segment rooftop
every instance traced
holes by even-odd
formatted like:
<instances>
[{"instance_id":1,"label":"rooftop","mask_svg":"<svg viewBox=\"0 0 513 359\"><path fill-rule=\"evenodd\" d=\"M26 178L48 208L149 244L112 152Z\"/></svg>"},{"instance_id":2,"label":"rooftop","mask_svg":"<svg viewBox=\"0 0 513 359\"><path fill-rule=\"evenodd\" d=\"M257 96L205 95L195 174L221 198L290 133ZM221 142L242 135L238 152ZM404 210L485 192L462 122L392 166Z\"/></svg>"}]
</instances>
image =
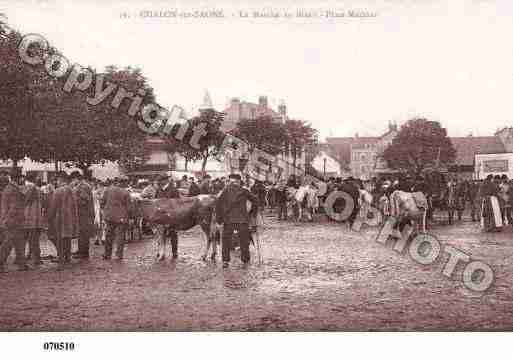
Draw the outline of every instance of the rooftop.
<instances>
[{"instance_id":1,"label":"rooftop","mask_svg":"<svg viewBox=\"0 0 513 359\"><path fill-rule=\"evenodd\" d=\"M455 163L462 165L474 165L474 158L475 154L496 153L503 153L507 151L499 136L468 136L466 137L450 137L452 143L457 152L456 153L456 158Z\"/></svg>"}]
</instances>

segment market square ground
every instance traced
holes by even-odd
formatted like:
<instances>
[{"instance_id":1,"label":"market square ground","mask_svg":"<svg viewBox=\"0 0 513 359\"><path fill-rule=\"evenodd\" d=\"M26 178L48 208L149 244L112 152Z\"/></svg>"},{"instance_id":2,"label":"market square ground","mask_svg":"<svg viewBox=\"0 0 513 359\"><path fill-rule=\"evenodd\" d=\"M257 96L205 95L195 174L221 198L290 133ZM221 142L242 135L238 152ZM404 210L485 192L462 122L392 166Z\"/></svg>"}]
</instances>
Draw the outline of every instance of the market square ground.
<instances>
[{"instance_id":1,"label":"market square ground","mask_svg":"<svg viewBox=\"0 0 513 359\"><path fill-rule=\"evenodd\" d=\"M476 222L465 221L452 226L440 225L430 231L445 245L449 244L490 265L495 272L495 283L484 294L468 291L461 281L462 266L458 266L451 281L440 274L447 257L431 265L423 266L415 263L409 256L395 253L390 242L385 246L375 241L377 228L365 228L360 233L349 231L345 225L333 222L303 223L277 222L268 216L262 236L264 264L260 265L255 260L249 269L241 269L239 259L233 260L230 270L222 269L220 263L203 263L200 258L204 243L196 229L180 235L179 260L155 263L156 246L150 239L128 244L123 262L101 260L102 247L94 247L91 261L76 262L67 270L57 271L55 265L47 262L40 269L27 272L10 271L0 275L0 331L25 330L63 331L102 330L169 331L324 330L511 330L513 326L513 231L509 228L500 233L482 233ZM43 240L43 256L55 250Z\"/></svg>"}]
</instances>

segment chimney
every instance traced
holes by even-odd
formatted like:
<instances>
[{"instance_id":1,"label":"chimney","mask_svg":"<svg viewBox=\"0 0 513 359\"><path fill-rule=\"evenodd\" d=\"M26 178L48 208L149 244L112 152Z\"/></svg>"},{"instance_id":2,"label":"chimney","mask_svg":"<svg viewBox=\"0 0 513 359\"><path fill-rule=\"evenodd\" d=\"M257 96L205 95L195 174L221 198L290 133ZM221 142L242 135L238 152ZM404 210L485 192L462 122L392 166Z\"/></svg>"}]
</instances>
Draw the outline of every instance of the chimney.
<instances>
[{"instance_id":1,"label":"chimney","mask_svg":"<svg viewBox=\"0 0 513 359\"><path fill-rule=\"evenodd\" d=\"M359 134L356 132L354 137L357 138L359 137Z\"/></svg>"},{"instance_id":2,"label":"chimney","mask_svg":"<svg viewBox=\"0 0 513 359\"><path fill-rule=\"evenodd\" d=\"M268 101L266 96L260 96L259 99L259 105L264 108L267 108L268 106Z\"/></svg>"},{"instance_id":3,"label":"chimney","mask_svg":"<svg viewBox=\"0 0 513 359\"><path fill-rule=\"evenodd\" d=\"M238 98L232 98L231 100L231 104L232 106L236 106L240 104L240 99Z\"/></svg>"}]
</instances>

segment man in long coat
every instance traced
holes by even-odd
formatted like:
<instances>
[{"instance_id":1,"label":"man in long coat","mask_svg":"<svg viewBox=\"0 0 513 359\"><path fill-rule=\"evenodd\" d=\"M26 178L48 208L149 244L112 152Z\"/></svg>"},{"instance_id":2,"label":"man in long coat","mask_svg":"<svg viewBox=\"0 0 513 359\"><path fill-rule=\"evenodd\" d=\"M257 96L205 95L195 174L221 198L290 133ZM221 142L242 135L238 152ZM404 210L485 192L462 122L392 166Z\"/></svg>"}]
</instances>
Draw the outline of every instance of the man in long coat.
<instances>
[{"instance_id":1,"label":"man in long coat","mask_svg":"<svg viewBox=\"0 0 513 359\"><path fill-rule=\"evenodd\" d=\"M0 173L0 203L1 205L1 201L2 193L4 189L7 185L9 183L9 179L8 175L4 173ZM4 237L3 231L0 227L0 246L3 241L4 239Z\"/></svg>"},{"instance_id":2,"label":"man in long coat","mask_svg":"<svg viewBox=\"0 0 513 359\"><path fill-rule=\"evenodd\" d=\"M163 175L159 177L159 185L154 198L179 198L180 196L178 191L174 184L174 180L170 177L168 178ZM173 253L173 259L178 257L177 249L178 251L178 233L170 227L166 227L162 234L162 236L169 238L171 242Z\"/></svg>"},{"instance_id":3,"label":"man in long coat","mask_svg":"<svg viewBox=\"0 0 513 359\"><path fill-rule=\"evenodd\" d=\"M217 222L224 225L222 233L222 251L223 267L227 268L230 261L230 250L232 246L232 238L235 230L237 231L240 239L241 259L245 265L249 263L250 259L249 244L250 240L249 223L250 214L247 210L247 201L250 201L252 206L251 212L255 214L258 209L258 199L248 190L241 186L241 176L237 174L230 174L230 182L221 193L216 204L216 214Z\"/></svg>"},{"instance_id":4,"label":"man in long coat","mask_svg":"<svg viewBox=\"0 0 513 359\"><path fill-rule=\"evenodd\" d=\"M353 209L351 214L348 219L349 225L351 229L355 221L356 217L360 210L360 206L359 199L360 193L353 177L349 177L342 182L338 187L338 191L346 192L352 198L353 202Z\"/></svg>"},{"instance_id":5,"label":"man in long coat","mask_svg":"<svg viewBox=\"0 0 513 359\"><path fill-rule=\"evenodd\" d=\"M41 264L41 259L40 238L41 232L45 226L43 214L43 194L40 188L35 184L36 180L36 176L33 172L27 175L25 183L25 231L26 238L29 244L30 251L30 258L33 264L37 265Z\"/></svg>"},{"instance_id":6,"label":"man in long coat","mask_svg":"<svg viewBox=\"0 0 513 359\"><path fill-rule=\"evenodd\" d=\"M18 270L25 270L29 269L26 263L25 251L26 245L26 239L24 230L25 222L25 217L24 213L25 205L25 196L22 189L21 183L22 179L19 171L14 170L11 174L9 183L7 184L2 193L0 207L0 229L4 234L4 240L0 246L0 271L3 271L5 263L13 247L14 247L16 256L15 262L18 266Z\"/></svg>"},{"instance_id":7,"label":"man in long coat","mask_svg":"<svg viewBox=\"0 0 513 359\"><path fill-rule=\"evenodd\" d=\"M85 259L89 259L89 245L90 239L93 235L94 231L94 219L95 215L93 194L91 186L85 181L83 176L78 172L74 172L73 187L77 203L79 228L78 247L78 251L72 255L74 258Z\"/></svg>"},{"instance_id":8,"label":"man in long coat","mask_svg":"<svg viewBox=\"0 0 513 359\"><path fill-rule=\"evenodd\" d=\"M499 204L497 196L498 196L499 188L497 184L493 180L493 176L489 175L483 183L480 190L480 195L482 202L482 214L481 223L485 231L500 231L502 227L502 217L500 211Z\"/></svg>"},{"instance_id":9,"label":"man in long coat","mask_svg":"<svg viewBox=\"0 0 513 359\"><path fill-rule=\"evenodd\" d=\"M478 221L479 217L480 205L480 185L478 181L476 180L472 180L474 181L469 181L468 187L467 198L470 204L471 214L472 220L473 222Z\"/></svg>"},{"instance_id":10,"label":"man in long coat","mask_svg":"<svg viewBox=\"0 0 513 359\"><path fill-rule=\"evenodd\" d=\"M212 190L210 181L211 179L210 175L206 174L208 175L205 175L199 187L200 189L200 194L211 194Z\"/></svg>"},{"instance_id":11,"label":"man in long coat","mask_svg":"<svg viewBox=\"0 0 513 359\"><path fill-rule=\"evenodd\" d=\"M118 182L115 182L105 189L101 203L101 207L103 208L106 225L106 235L105 252L103 257L106 261L111 259L114 240L117 238L117 242L116 255L118 259L123 259L123 254L125 241L126 227L128 223L131 198L129 192L124 188L120 187Z\"/></svg>"},{"instance_id":12,"label":"man in long coat","mask_svg":"<svg viewBox=\"0 0 513 359\"><path fill-rule=\"evenodd\" d=\"M196 196L200 194L201 192L199 187L195 182L195 180L192 176L191 179L191 183L189 189L189 196Z\"/></svg>"},{"instance_id":13,"label":"man in long coat","mask_svg":"<svg viewBox=\"0 0 513 359\"><path fill-rule=\"evenodd\" d=\"M66 173L62 172L58 174L58 187L54 192L48 211L49 231L56 239L59 262L60 266L71 261L71 239L77 237L79 231L78 214L78 210L75 196L69 183L69 179Z\"/></svg>"}]
</instances>

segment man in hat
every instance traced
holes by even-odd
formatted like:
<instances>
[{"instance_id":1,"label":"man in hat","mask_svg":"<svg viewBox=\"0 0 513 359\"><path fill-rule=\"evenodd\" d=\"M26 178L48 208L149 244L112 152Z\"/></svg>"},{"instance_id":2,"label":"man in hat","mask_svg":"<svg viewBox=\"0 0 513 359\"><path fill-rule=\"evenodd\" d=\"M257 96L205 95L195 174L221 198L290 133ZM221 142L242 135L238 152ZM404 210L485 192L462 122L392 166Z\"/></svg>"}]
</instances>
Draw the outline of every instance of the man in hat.
<instances>
[{"instance_id":1,"label":"man in hat","mask_svg":"<svg viewBox=\"0 0 513 359\"><path fill-rule=\"evenodd\" d=\"M200 189L198 185L196 183L194 178L192 176L190 179L191 183L190 181L189 191L188 195L191 196L196 196L200 194Z\"/></svg>"},{"instance_id":2,"label":"man in hat","mask_svg":"<svg viewBox=\"0 0 513 359\"><path fill-rule=\"evenodd\" d=\"M180 196L178 189L175 186L174 182L172 178L162 175L158 177L159 184L158 188L156 192L155 198L179 198ZM177 232L173 230L170 226L167 226L162 234L164 237L169 238L172 245L173 253L173 258L177 258L178 255L177 250L178 246L177 244L178 240L178 236Z\"/></svg>"},{"instance_id":3,"label":"man in hat","mask_svg":"<svg viewBox=\"0 0 513 359\"><path fill-rule=\"evenodd\" d=\"M200 194L211 194L212 191L211 186L210 179L211 181L211 176L207 174L207 175L204 176L202 181L199 187L200 189Z\"/></svg>"},{"instance_id":4,"label":"man in hat","mask_svg":"<svg viewBox=\"0 0 513 359\"><path fill-rule=\"evenodd\" d=\"M4 189L9 183L9 177L6 173L2 172L0 174L0 202L1 204L2 193ZM3 232L0 228L0 246L3 241L4 238L3 233Z\"/></svg>"},{"instance_id":5,"label":"man in hat","mask_svg":"<svg viewBox=\"0 0 513 359\"><path fill-rule=\"evenodd\" d=\"M346 179L338 186L338 190L347 193L352 198L353 202L353 209L348 219L349 225L351 229L360 210L359 197L360 193L356 184L355 183L355 179L351 176Z\"/></svg>"},{"instance_id":6,"label":"man in hat","mask_svg":"<svg viewBox=\"0 0 513 359\"><path fill-rule=\"evenodd\" d=\"M91 186L85 181L84 177L80 172L76 171L71 174L72 183L71 183L76 199L78 211L79 234L78 243L78 251L73 254L73 258L85 259L89 259L89 243L90 239L93 235L94 229L94 219L95 215L93 194Z\"/></svg>"},{"instance_id":7,"label":"man in hat","mask_svg":"<svg viewBox=\"0 0 513 359\"><path fill-rule=\"evenodd\" d=\"M499 190L498 197L502 216L502 220L504 225L506 224L506 219L508 224L512 224L511 221L511 207L509 199L510 186L507 175L501 175L501 181L499 185Z\"/></svg>"},{"instance_id":8,"label":"man in hat","mask_svg":"<svg viewBox=\"0 0 513 359\"><path fill-rule=\"evenodd\" d=\"M249 216L255 214L258 209L258 199L248 190L241 186L241 175L232 173L229 177L229 183L221 193L216 205L217 222L224 225L222 239L222 249L223 267L227 268L230 261L230 252L232 237L235 231L237 231L240 239L241 257L242 262L246 265L250 262L249 243L250 239L249 226ZM247 201L251 201L251 210L248 214L247 205Z\"/></svg>"},{"instance_id":9,"label":"man in hat","mask_svg":"<svg viewBox=\"0 0 513 359\"><path fill-rule=\"evenodd\" d=\"M178 198L180 197L179 192L174 183L174 181L171 177L167 177L161 174L158 178L158 187L155 194L155 198Z\"/></svg>"},{"instance_id":10,"label":"man in hat","mask_svg":"<svg viewBox=\"0 0 513 359\"><path fill-rule=\"evenodd\" d=\"M278 207L278 220L287 220L287 191L286 182L285 180L281 180L276 184L275 193L275 197L276 203Z\"/></svg>"},{"instance_id":11,"label":"man in hat","mask_svg":"<svg viewBox=\"0 0 513 359\"><path fill-rule=\"evenodd\" d=\"M76 199L72 189L69 183L69 176L64 172L59 172L57 179L57 188L54 192L48 211L49 231L56 240L57 243L58 259L60 266L70 262L71 256L71 239L77 237L79 230L78 211Z\"/></svg>"},{"instance_id":12,"label":"man in hat","mask_svg":"<svg viewBox=\"0 0 513 359\"><path fill-rule=\"evenodd\" d=\"M120 186L116 183L114 183L105 190L102 198L100 204L104 211L104 216L106 224L106 235L105 252L102 259L110 260L112 255L113 245L114 240L117 238L117 242L116 255L118 259L123 259L124 246L125 242L126 227L128 223L130 203L131 199L128 191Z\"/></svg>"},{"instance_id":13,"label":"man in hat","mask_svg":"<svg viewBox=\"0 0 513 359\"><path fill-rule=\"evenodd\" d=\"M497 197L498 196L499 188L497 184L494 181L493 175L488 175L486 179L481 186L480 193L482 213L481 223L485 231L500 231L502 227L502 218Z\"/></svg>"},{"instance_id":14,"label":"man in hat","mask_svg":"<svg viewBox=\"0 0 513 359\"><path fill-rule=\"evenodd\" d=\"M29 257L34 265L42 264L41 259L40 238L41 232L44 227L43 208L43 194L40 188L36 183L37 181L36 174L33 172L27 174L25 182L25 231L26 239L29 244L30 253Z\"/></svg>"},{"instance_id":15,"label":"man in hat","mask_svg":"<svg viewBox=\"0 0 513 359\"><path fill-rule=\"evenodd\" d=\"M252 194L256 196L258 198L259 202L259 207L263 209L265 207L266 197L267 192L265 187L261 181L257 180L256 180L250 190Z\"/></svg>"},{"instance_id":16,"label":"man in hat","mask_svg":"<svg viewBox=\"0 0 513 359\"><path fill-rule=\"evenodd\" d=\"M141 198L153 199L155 196L159 187L159 182L158 178L155 178L152 182L145 187L144 188L141 194Z\"/></svg>"},{"instance_id":17,"label":"man in hat","mask_svg":"<svg viewBox=\"0 0 513 359\"><path fill-rule=\"evenodd\" d=\"M24 213L25 207L25 196L22 190L22 178L21 173L17 170L13 170L10 176L9 182L5 187L2 193L0 207L0 230L3 231L4 239L0 247L0 271L3 271L5 263L13 247L14 247L16 256L15 261L19 270L25 270L29 269L26 263L25 250L26 244L26 240L24 228L25 224L25 217Z\"/></svg>"}]
</instances>

